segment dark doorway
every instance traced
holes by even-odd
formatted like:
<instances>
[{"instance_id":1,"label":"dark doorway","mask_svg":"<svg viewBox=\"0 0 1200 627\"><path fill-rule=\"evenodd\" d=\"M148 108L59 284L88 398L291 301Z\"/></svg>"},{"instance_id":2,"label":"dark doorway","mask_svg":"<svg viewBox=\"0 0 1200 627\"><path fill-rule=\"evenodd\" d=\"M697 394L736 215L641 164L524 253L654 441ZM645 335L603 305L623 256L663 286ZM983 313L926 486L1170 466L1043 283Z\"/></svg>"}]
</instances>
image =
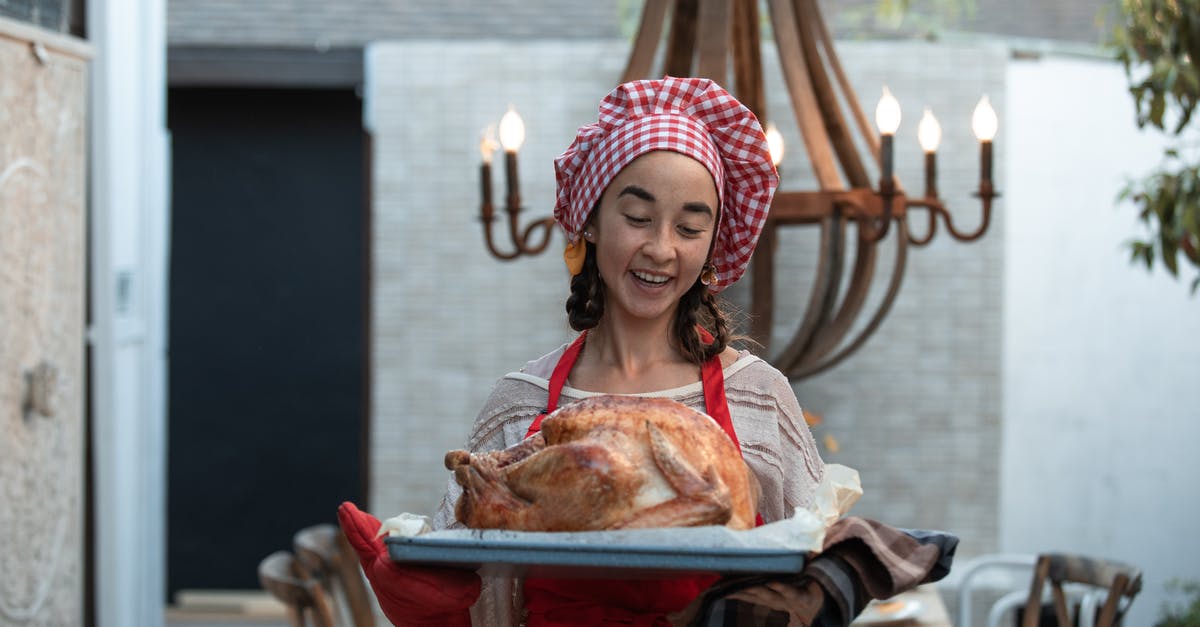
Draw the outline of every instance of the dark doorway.
<instances>
[{"instance_id":1,"label":"dark doorway","mask_svg":"<svg viewBox=\"0 0 1200 627\"><path fill-rule=\"evenodd\" d=\"M172 217L170 262L168 512L168 602L179 589L246 589L259 587L256 570L260 558L290 546L293 533L306 525L335 521L337 504L346 499L362 502L365 489L367 230L361 102L351 90L225 89L172 88L168 96L168 123L172 136Z\"/></svg>"}]
</instances>

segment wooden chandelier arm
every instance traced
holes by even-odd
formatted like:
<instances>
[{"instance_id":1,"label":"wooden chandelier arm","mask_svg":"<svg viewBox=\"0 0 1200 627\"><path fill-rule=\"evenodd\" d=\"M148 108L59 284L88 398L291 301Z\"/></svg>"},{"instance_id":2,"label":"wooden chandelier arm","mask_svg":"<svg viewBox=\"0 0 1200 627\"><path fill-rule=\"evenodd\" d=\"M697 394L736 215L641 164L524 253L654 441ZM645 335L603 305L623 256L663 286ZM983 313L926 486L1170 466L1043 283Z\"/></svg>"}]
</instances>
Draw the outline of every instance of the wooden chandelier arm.
<instances>
[{"instance_id":1,"label":"wooden chandelier arm","mask_svg":"<svg viewBox=\"0 0 1200 627\"><path fill-rule=\"evenodd\" d=\"M854 188L870 187L870 182L863 161L853 140L850 127L846 124L836 90L827 71L826 61L820 50L820 19L815 0L793 0L793 7L803 58L818 107L822 124L849 187Z\"/></svg>"},{"instance_id":2,"label":"wooden chandelier arm","mask_svg":"<svg viewBox=\"0 0 1200 627\"><path fill-rule=\"evenodd\" d=\"M735 86L738 99L753 112L761 124L765 125L767 120L765 89L763 80L761 47L760 42L758 0L735 0L732 27L732 51Z\"/></svg>"},{"instance_id":3,"label":"wooden chandelier arm","mask_svg":"<svg viewBox=\"0 0 1200 627\"><path fill-rule=\"evenodd\" d=\"M846 220L836 210L834 215L830 215L820 222L821 238L817 267L814 272L814 279L809 298L802 321L797 331L787 345L770 359L771 363L786 373L790 364L796 362L800 359L819 328L831 305L828 302L831 292L836 292L836 287L831 287L836 277L840 279L841 248ZM832 271L835 266L839 270L836 273Z\"/></svg>"},{"instance_id":4,"label":"wooden chandelier arm","mask_svg":"<svg viewBox=\"0 0 1200 627\"><path fill-rule=\"evenodd\" d=\"M697 31L698 43L697 66L696 77L712 79L722 86L726 85L730 53L732 13L732 0L700 0Z\"/></svg>"},{"instance_id":5,"label":"wooden chandelier arm","mask_svg":"<svg viewBox=\"0 0 1200 627\"><path fill-rule=\"evenodd\" d=\"M874 126L871 125L859 102L836 53L831 35L820 11L819 3L812 2L812 12L816 19L817 27L816 31L823 51L823 55L828 61L848 107L853 115L860 134L866 143L876 161L878 161L880 148L878 135Z\"/></svg>"},{"instance_id":6,"label":"wooden chandelier arm","mask_svg":"<svg viewBox=\"0 0 1200 627\"><path fill-rule=\"evenodd\" d=\"M897 230L896 245L896 256L889 285L881 303L871 319L854 340L831 357L823 361L799 364L797 368L786 370L785 374L792 379L803 379L820 373L835 366L858 349L873 335L889 312L901 285L906 264L908 235L905 223L899 220L896 226Z\"/></svg>"},{"instance_id":7,"label":"wooden chandelier arm","mask_svg":"<svg viewBox=\"0 0 1200 627\"><path fill-rule=\"evenodd\" d=\"M622 83L650 77L654 59L658 46L668 6L671 0L645 0L638 32L635 38L632 50L621 80Z\"/></svg>"},{"instance_id":8,"label":"wooden chandelier arm","mask_svg":"<svg viewBox=\"0 0 1200 627\"><path fill-rule=\"evenodd\" d=\"M664 65L664 74L682 77L691 75L694 47L697 35L698 5L697 0L674 0L674 5Z\"/></svg>"},{"instance_id":9,"label":"wooden chandelier arm","mask_svg":"<svg viewBox=\"0 0 1200 627\"><path fill-rule=\"evenodd\" d=\"M795 116L820 190L832 190L845 189L837 169L829 136L825 129L817 98L807 72L804 50L797 26L797 18L791 0L768 0L780 64Z\"/></svg>"},{"instance_id":10,"label":"wooden chandelier arm","mask_svg":"<svg viewBox=\"0 0 1200 627\"><path fill-rule=\"evenodd\" d=\"M777 224L769 219L764 226L754 252L750 271L752 312L751 317L751 337L764 353L769 350L773 323L774 303L774 257L777 239Z\"/></svg>"},{"instance_id":11,"label":"wooden chandelier arm","mask_svg":"<svg viewBox=\"0 0 1200 627\"><path fill-rule=\"evenodd\" d=\"M848 333L860 313L868 295L874 276L876 261L877 242L869 241L863 237L860 230L856 246L856 256L855 263L845 295L833 320L822 328L822 332L805 352L800 361L801 364L816 362L837 348Z\"/></svg>"}]
</instances>

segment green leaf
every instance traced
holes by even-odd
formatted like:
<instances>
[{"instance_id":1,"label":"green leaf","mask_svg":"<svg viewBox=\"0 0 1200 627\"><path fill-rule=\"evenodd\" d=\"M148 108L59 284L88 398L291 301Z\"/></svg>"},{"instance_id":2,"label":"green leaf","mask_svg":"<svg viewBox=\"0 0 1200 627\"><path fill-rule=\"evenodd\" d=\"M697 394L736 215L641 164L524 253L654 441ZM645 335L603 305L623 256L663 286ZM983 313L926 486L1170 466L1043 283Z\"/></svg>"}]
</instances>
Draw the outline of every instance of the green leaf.
<instances>
[{"instance_id":1,"label":"green leaf","mask_svg":"<svg viewBox=\"0 0 1200 627\"><path fill-rule=\"evenodd\" d=\"M1140 263L1146 266L1148 271L1152 266L1153 256L1153 248L1149 243L1140 241L1134 241L1130 243L1131 253L1130 263Z\"/></svg>"},{"instance_id":2,"label":"green leaf","mask_svg":"<svg viewBox=\"0 0 1200 627\"><path fill-rule=\"evenodd\" d=\"M1163 229L1160 233L1160 238L1161 256L1164 264L1172 275L1178 277L1178 241L1167 231Z\"/></svg>"},{"instance_id":3,"label":"green leaf","mask_svg":"<svg viewBox=\"0 0 1200 627\"><path fill-rule=\"evenodd\" d=\"M1195 107L1194 104L1180 105L1181 113L1180 118L1178 122L1175 126L1172 132L1176 135L1180 134L1189 123Z\"/></svg>"},{"instance_id":4,"label":"green leaf","mask_svg":"<svg viewBox=\"0 0 1200 627\"><path fill-rule=\"evenodd\" d=\"M1166 105L1166 101L1162 92L1154 92L1151 99L1149 115L1149 121L1155 125L1158 129L1163 129L1163 123L1162 121Z\"/></svg>"}]
</instances>

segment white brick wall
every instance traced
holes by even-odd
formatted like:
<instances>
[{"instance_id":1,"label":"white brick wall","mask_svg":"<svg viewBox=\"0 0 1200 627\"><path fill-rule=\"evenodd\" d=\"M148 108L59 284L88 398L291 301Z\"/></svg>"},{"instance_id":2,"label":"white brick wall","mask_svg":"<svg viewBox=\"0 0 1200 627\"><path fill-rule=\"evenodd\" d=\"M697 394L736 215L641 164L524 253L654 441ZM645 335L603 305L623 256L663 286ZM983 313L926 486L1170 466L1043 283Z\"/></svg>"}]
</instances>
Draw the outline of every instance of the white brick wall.
<instances>
[{"instance_id":1,"label":"white brick wall","mask_svg":"<svg viewBox=\"0 0 1200 627\"><path fill-rule=\"evenodd\" d=\"M503 374L548 351L571 336L563 313L568 280L559 253L563 244L560 234L545 255L504 263L494 260L484 248L479 219L479 131L513 103L526 120L528 140L521 153L522 183L528 220L550 213L554 190L552 159L570 142L576 128L594 115L596 103L617 79L624 62L624 46L616 42L593 45L426 42L372 45L367 51L368 122L374 135L375 269L375 337L372 508L380 512L431 512L439 501L446 477L441 458L447 450L460 447L492 384ZM495 198L504 198L503 167L495 168ZM508 236L503 222L494 225L502 246Z\"/></svg>"},{"instance_id":2,"label":"white brick wall","mask_svg":"<svg viewBox=\"0 0 1200 627\"><path fill-rule=\"evenodd\" d=\"M374 135L375 269L375 345L371 508L381 514L433 511L447 478L440 461L446 450L460 446L494 380L571 337L563 309L568 281L559 256L561 234L542 256L502 264L486 254L478 220L478 132L513 102L526 120L528 141L520 156L527 220L550 213L554 190L552 159L568 144L578 126L594 120L597 102L618 81L628 49L625 43L398 42L374 44L367 51L368 122ZM1000 418L1000 304L1004 200L991 231L980 243L954 244L943 231L930 247L910 250L907 277L890 316L861 351L831 371L795 386L802 405L826 417L817 434L832 434L842 444L841 453L825 452L825 458L860 469L867 492L854 511L901 526L949 529L963 536L963 554L991 551L996 544ZM995 49L904 42L842 43L838 52L870 115L884 79L903 104L905 117L897 141L897 171L909 188L920 188L922 159L914 134L922 106L932 104L944 128L939 188L967 230L978 224L977 202L968 195L977 175L977 146L969 132L969 116L981 92L1003 102L1005 55ZM816 252L815 229L784 234L779 269L777 338L787 331L782 321L800 316ZM782 89L772 47L765 50L772 117L788 140L789 156L783 165L785 188L802 189L807 167ZM891 269L887 246L876 274L886 278ZM495 198L503 198L502 172L495 172ZM1003 164L1004 128L1000 129L996 164ZM731 297L744 300L746 283L730 290ZM1003 190L1003 171L995 174Z\"/></svg>"}]
</instances>

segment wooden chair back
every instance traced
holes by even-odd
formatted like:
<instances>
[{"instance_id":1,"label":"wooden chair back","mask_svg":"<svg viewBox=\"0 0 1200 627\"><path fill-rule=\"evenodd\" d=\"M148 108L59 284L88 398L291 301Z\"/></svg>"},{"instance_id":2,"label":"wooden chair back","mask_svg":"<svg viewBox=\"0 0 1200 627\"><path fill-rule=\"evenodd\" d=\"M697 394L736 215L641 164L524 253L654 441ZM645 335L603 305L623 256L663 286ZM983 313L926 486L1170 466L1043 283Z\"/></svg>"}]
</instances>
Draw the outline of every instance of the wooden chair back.
<instances>
[{"instance_id":1,"label":"wooden chair back","mask_svg":"<svg viewBox=\"0 0 1200 627\"><path fill-rule=\"evenodd\" d=\"M293 537L293 549L300 566L308 575L324 584L331 593L333 602L341 623L355 627L375 627L374 602L363 578L356 555L340 528L331 524L319 524L302 529Z\"/></svg>"},{"instance_id":2,"label":"wooden chair back","mask_svg":"<svg viewBox=\"0 0 1200 627\"><path fill-rule=\"evenodd\" d=\"M305 578L294 556L286 551L278 551L269 555L260 562L258 569L259 579L262 587L287 606L289 622L293 627L307 627L306 616L311 616L314 627L334 627L331 607L324 591L319 583Z\"/></svg>"},{"instance_id":3,"label":"wooden chair back","mask_svg":"<svg viewBox=\"0 0 1200 627\"><path fill-rule=\"evenodd\" d=\"M1037 627L1045 584L1050 584L1056 619L1060 627L1071 625L1067 600L1063 588L1064 583L1084 584L1108 591L1094 627L1113 627L1124 613L1135 596L1140 592L1142 583L1141 571L1134 567L1118 562L1075 555L1054 553L1039 555L1035 566L1034 575L1024 611L1022 627Z\"/></svg>"}]
</instances>

